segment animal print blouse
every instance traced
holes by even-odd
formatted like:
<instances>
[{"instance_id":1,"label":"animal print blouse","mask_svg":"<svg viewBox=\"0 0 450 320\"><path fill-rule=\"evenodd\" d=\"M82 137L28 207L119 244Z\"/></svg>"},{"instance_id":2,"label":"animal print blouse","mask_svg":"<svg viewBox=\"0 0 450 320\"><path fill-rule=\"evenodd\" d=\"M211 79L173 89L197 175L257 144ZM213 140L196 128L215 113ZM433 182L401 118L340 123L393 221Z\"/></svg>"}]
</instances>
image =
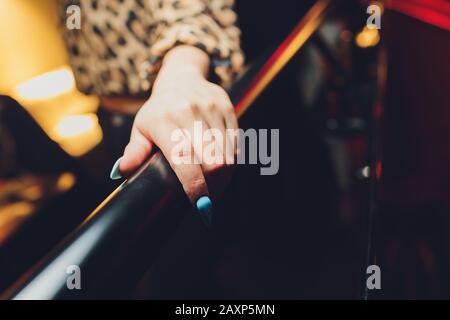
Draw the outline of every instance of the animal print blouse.
<instances>
[{"instance_id":1,"label":"animal print blouse","mask_svg":"<svg viewBox=\"0 0 450 320\"><path fill-rule=\"evenodd\" d=\"M84 93L107 96L122 95L138 95L148 93L159 69L165 53L180 43L195 46L207 52L211 58L211 79L226 87L243 66L244 60L240 47L240 30L235 26L236 15L232 9L235 0L61 0L61 25L68 50L78 89ZM75 4L80 10L81 23L79 29L67 28L68 17L73 18L72 11L66 9Z\"/></svg>"}]
</instances>

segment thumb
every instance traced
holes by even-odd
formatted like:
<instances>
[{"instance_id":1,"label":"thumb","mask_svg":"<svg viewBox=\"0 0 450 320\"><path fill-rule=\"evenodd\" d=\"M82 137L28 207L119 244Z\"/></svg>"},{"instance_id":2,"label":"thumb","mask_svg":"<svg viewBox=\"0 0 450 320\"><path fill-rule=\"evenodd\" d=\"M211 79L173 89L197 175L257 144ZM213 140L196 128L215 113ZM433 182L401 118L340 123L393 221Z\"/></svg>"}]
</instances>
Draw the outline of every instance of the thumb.
<instances>
[{"instance_id":1,"label":"thumb","mask_svg":"<svg viewBox=\"0 0 450 320\"><path fill-rule=\"evenodd\" d=\"M133 127L131 135L130 140L124 151L123 157L121 159L118 168L120 175L125 176L129 176L135 171L147 160L150 155L152 148L152 143L145 137L141 134L137 128Z\"/></svg>"}]
</instances>

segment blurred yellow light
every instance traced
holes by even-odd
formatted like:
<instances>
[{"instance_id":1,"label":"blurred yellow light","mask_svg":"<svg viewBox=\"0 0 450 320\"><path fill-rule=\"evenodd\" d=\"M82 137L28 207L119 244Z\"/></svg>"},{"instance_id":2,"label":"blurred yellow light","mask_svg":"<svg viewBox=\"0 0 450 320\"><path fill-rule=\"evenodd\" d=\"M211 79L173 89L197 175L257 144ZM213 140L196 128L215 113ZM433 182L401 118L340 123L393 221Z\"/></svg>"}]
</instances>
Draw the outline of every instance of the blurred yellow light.
<instances>
[{"instance_id":1,"label":"blurred yellow light","mask_svg":"<svg viewBox=\"0 0 450 320\"><path fill-rule=\"evenodd\" d=\"M103 137L101 128L100 127L97 116L93 113L87 113L80 115L71 115L63 117L54 128L51 135L52 139L61 145L62 148L71 155L76 157L81 156L100 143Z\"/></svg>"},{"instance_id":2,"label":"blurred yellow light","mask_svg":"<svg viewBox=\"0 0 450 320\"><path fill-rule=\"evenodd\" d=\"M57 190L61 192L64 192L70 189L75 185L76 179L75 175L69 172L68 172L61 174L58 178L56 186Z\"/></svg>"},{"instance_id":3,"label":"blurred yellow light","mask_svg":"<svg viewBox=\"0 0 450 320\"><path fill-rule=\"evenodd\" d=\"M26 218L32 215L35 211L35 206L31 203L23 201L13 203L4 205L0 207L0 245L3 245L5 241L7 241L14 232Z\"/></svg>"},{"instance_id":4,"label":"blurred yellow light","mask_svg":"<svg viewBox=\"0 0 450 320\"><path fill-rule=\"evenodd\" d=\"M30 201L36 201L40 199L43 195L44 190L43 190L42 186L41 186L37 184L33 184L33 185L25 187L25 188L19 191L20 196L25 200Z\"/></svg>"},{"instance_id":5,"label":"blurred yellow light","mask_svg":"<svg viewBox=\"0 0 450 320\"><path fill-rule=\"evenodd\" d=\"M26 100L44 100L52 98L71 91L74 87L74 77L71 71L68 67L63 67L63 68L46 73L33 78L20 84L16 87L16 91L19 97Z\"/></svg>"},{"instance_id":6,"label":"blurred yellow light","mask_svg":"<svg viewBox=\"0 0 450 320\"><path fill-rule=\"evenodd\" d=\"M56 130L58 134L61 138L66 138L78 136L84 133L86 133L93 129L96 123L97 117L93 114L87 114L83 115L76 115L68 116L61 120L57 126Z\"/></svg>"},{"instance_id":7,"label":"blurred yellow light","mask_svg":"<svg viewBox=\"0 0 450 320\"><path fill-rule=\"evenodd\" d=\"M362 48L367 48L376 46L379 43L380 39L380 34L378 29L369 29L368 27L364 27L364 29L358 33L355 39L357 45Z\"/></svg>"}]
</instances>

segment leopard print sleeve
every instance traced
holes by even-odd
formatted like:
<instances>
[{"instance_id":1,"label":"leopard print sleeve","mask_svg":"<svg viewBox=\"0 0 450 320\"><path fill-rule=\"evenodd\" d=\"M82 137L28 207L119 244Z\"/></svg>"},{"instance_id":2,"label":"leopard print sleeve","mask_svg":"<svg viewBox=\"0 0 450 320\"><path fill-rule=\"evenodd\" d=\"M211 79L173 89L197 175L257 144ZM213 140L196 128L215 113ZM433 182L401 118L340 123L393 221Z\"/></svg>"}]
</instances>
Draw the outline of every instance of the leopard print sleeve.
<instances>
[{"instance_id":1,"label":"leopard print sleeve","mask_svg":"<svg viewBox=\"0 0 450 320\"><path fill-rule=\"evenodd\" d=\"M176 45L185 44L197 47L205 51L211 57L211 80L218 83L224 87L228 87L235 76L242 69L244 62L243 54L240 48L240 31L236 26L236 15L233 10L234 0L150 0L149 4L155 20L154 40L150 52L151 56L148 62L148 74L155 77L160 68L162 59L167 52Z\"/></svg>"}]
</instances>

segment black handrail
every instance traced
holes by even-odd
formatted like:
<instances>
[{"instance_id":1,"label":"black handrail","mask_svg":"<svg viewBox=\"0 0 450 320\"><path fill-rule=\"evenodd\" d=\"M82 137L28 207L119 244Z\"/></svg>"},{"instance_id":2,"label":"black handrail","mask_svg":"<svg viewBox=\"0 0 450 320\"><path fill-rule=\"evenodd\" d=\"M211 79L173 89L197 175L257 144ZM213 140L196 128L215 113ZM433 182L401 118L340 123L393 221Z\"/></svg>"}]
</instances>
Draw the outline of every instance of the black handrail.
<instances>
[{"instance_id":1,"label":"black handrail","mask_svg":"<svg viewBox=\"0 0 450 320\"><path fill-rule=\"evenodd\" d=\"M167 161L160 152L156 152L134 175L119 187L71 234L36 266L28 272L2 296L2 299L62 299L125 298L152 262L183 217L192 208L179 182ZM262 64L256 64L246 72L246 76L237 81L230 92L232 101L239 109L237 114L242 114L254 100L311 36L318 27L330 5L329 0L319 0L309 11L282 45ZM82 276L82 290L68 290L66 282L69 275L67 268L74 265L80 268ZM281 55L283 62L277 60ZM243 86L245 90L236 89Z\"/></svg>"},{"instance_id":2,"label":"black handrail","mask_svg":"<svg viewBox=\"0 0 450 320\"><path fill-rule=\"evenodd\" d=\"M120 297L131 289L130 286L137 282L161 247L189 207L189 203L175 175L164 157L158 152L133 176L116 189L86 220L86 221L17 284L6 293L5 297L9 296L15 299L57 299L109 297L114 298ZM66 284L67 268L72 265L78 266L82 273L82 290L68 290Z\"/></svg>"}]
</instances>

